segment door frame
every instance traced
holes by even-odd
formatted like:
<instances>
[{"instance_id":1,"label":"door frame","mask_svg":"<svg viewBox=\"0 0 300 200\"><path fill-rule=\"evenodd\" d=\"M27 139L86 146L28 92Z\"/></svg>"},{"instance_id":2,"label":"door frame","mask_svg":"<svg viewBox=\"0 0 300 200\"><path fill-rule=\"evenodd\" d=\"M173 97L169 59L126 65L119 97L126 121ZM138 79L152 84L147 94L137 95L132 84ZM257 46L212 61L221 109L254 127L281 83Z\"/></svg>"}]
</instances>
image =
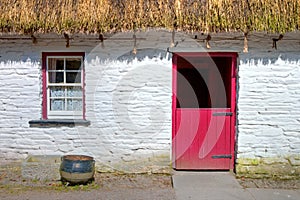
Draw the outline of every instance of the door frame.
<instances>
[{"instance_id":1,"label":"door frame","mask_svg":"<svg viewBox=\"0 0 300 200\"><path fill-rule=\"evenodd\" d=\"M238 57L238 53L229 51L223 52L184 52L179 52L173 52L172 61L172 167L176 170L176 154L175 150L176 120L176 104L177 96L176 98L177 90L177 63L178 57L228 57L232 58L231 65L231 100L230 107L232 114L231 120L230 147L230 153L232 157L230 163L229 170L235 170L235 164L236 154L235 150L236 146L237 120L236 114L237 104L237 76L238 68L237 63Z\"/></svg>"}]
</instances>

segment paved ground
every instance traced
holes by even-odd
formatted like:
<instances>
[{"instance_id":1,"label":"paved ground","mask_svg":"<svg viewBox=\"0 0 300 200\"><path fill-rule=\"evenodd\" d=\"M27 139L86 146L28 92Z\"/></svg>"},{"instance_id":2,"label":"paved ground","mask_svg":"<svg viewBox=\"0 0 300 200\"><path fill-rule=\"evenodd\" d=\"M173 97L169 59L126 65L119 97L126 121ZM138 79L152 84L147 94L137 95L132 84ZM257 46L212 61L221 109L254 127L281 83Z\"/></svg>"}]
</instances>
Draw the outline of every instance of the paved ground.
<instances>
[{"instance_id":1,"label":"paved ground","mask_svg":"<svg viewBox=\"0 0 300 200\"><path fill-rule=\"evenodd\" d=\"M300 200L300 189L285 189L263 188L245 188L241 186L235 177L231 173L227 172L184 172L176 171L173 176L173 182L175 194L177 200L232 200L286 200L284 199L293 200Z\"/></svg>"}]
</instances>

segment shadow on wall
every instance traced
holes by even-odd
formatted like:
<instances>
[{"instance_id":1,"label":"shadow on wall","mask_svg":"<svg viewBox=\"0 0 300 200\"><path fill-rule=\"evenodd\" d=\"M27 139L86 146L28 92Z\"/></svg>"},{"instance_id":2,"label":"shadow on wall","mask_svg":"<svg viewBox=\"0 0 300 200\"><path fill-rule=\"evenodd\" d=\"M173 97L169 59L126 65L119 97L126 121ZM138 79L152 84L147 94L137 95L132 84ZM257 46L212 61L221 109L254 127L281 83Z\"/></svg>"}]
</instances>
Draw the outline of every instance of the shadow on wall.
<instances>
[{"instance_id":1,"label":"shadow on wall","mask_svg":"<svg viewBox=\"0 0 300 200\"><path fill-rule=\"evenodd\" d=\"M169 59L171 58L171 54L168 54L167 56L167 52L166 50L150 48L145 48L141 49L136 49L136 52L132 51L130 51L122 55L117 58L118 61L125 61L130 62L136 59L139 61L141 61L145 59L146 57L150 59L152 59L156 58L161 60L166 58Z\"/></svg>"},{"instance_id":2,"label":"shadow on wall","mask_svg":"<svg viewBox=\"0 0 300 200\"><path fill-rule=\"evenodd\" d=\"M40 62L40 56L39 52L31 52L30 54L28 53L24 53L25 51L17 51L10 50L12 51L4 51L6 50L5 48L1 49L5 52L1 52L0 50L0 63L3 62L5 63L10 62L25 62L29 61L34 63L39 62Z\"/></svg>"}]
</instances>

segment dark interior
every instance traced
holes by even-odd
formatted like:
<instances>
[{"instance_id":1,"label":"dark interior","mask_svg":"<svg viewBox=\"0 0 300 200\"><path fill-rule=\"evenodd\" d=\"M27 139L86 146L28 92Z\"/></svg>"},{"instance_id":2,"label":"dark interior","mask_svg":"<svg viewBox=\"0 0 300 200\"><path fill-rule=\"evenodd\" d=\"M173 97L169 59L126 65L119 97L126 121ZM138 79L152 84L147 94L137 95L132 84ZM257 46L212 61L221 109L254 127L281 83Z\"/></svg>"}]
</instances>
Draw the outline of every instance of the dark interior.
<instances>
[{"instance_id":1,"label":"dark interior","mask_svg":"<svg viewBox=\"0 0 300 200\"><path fill-rule=\"evenodd\" d=\"M230 108L231 96L231 71L232 57L208 57L178 57L177 62L177 108Z\"/></svg>"}]
</instances>

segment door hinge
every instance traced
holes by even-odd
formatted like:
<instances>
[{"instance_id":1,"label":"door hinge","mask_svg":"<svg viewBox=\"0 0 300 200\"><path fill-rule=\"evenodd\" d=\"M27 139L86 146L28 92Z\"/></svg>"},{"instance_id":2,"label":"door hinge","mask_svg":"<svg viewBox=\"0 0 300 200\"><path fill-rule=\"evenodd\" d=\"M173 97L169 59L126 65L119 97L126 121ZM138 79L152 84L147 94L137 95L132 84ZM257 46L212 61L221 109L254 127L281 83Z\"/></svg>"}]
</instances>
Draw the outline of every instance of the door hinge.
<instances>
[{"instance_id":1,"label":"door hinge","mask_svg":"<svg viewBox=\"0 0 300 200\"><path fill-rule=\"evenodd\" d=\"M218 113L213 113L213 116L231 116L234 114L231 112L216 112Z\"/></svg>"},{"instance_id":2,"label":"door hinge","mask_svg":"<svg viewBox=\"0 0 300 200\"><path fill-rule=\"evenodd\" d=\"M230 159L232 158L232 155L213 155L212 158L215 159L227 158Z\"/></svg>"}]
</instances>

